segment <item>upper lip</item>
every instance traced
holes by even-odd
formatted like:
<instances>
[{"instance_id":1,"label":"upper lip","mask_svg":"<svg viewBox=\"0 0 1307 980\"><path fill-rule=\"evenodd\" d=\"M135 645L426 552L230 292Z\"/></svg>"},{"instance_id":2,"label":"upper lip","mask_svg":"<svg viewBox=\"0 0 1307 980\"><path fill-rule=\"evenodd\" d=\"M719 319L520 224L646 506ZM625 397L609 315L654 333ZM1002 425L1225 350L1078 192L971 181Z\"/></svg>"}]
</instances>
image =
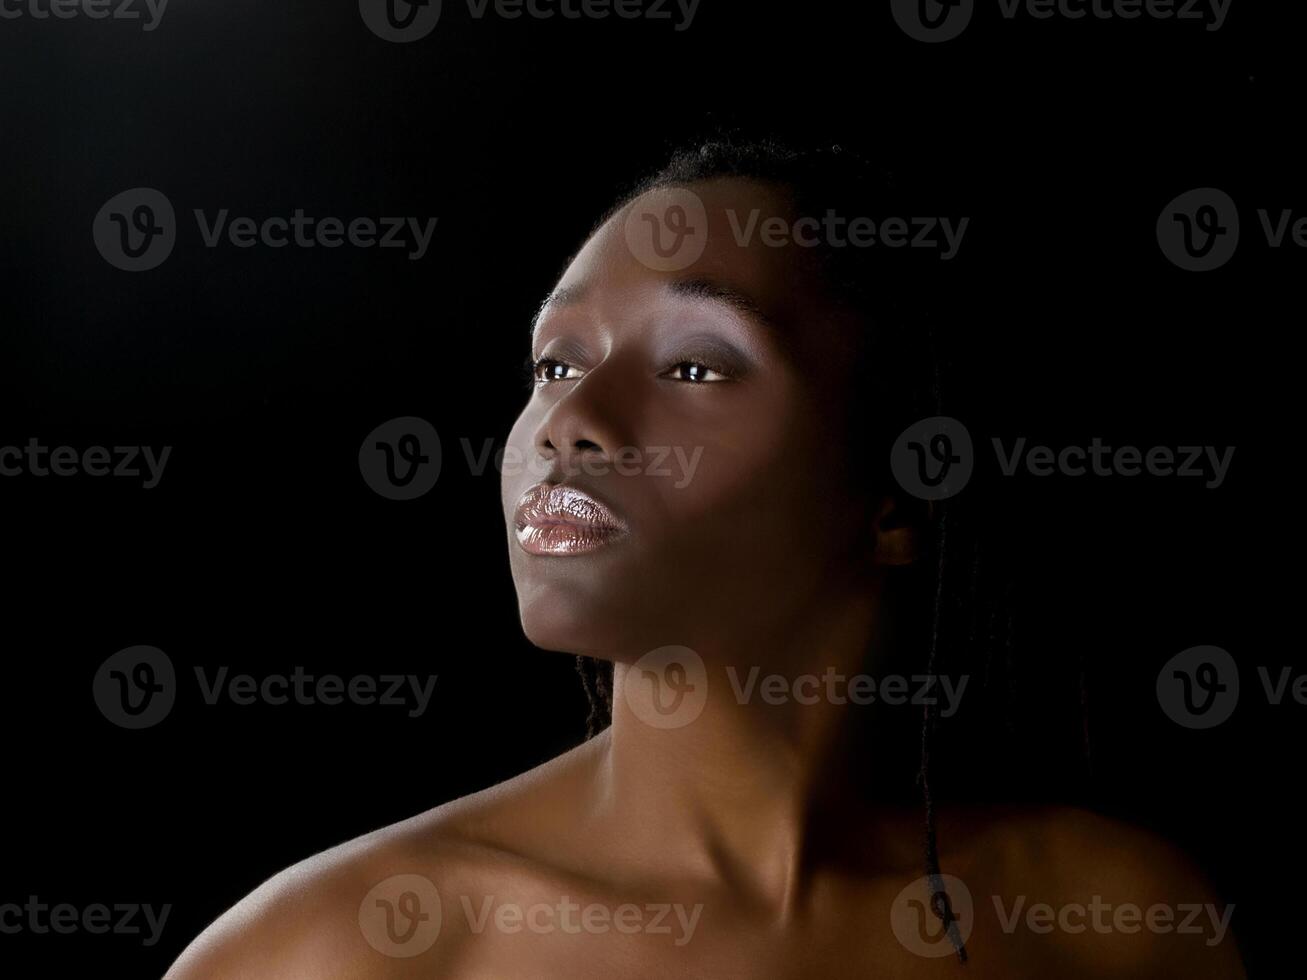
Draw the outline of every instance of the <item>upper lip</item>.
<instances>
[{"instance_id":1,"label":"upper lip","mask_svg":"<svg viewBox=\"0 0 1307 980\"><path fill-rule=\"evenodd\" d=\"M626 525L610 508L579 488L567 484L542 482L529 487L521 497L516 510L515 521L519 529L529 525L562 524L613 530L626 530Z\"/></svg>"}]
</instances>

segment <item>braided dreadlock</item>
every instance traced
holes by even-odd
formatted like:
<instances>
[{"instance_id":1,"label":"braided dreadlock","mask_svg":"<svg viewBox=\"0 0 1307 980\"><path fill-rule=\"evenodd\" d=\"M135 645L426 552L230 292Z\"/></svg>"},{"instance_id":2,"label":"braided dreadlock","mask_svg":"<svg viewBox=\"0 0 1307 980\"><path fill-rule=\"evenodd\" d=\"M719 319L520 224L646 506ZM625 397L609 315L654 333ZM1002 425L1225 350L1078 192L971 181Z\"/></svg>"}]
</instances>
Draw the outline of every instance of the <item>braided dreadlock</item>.
<instances>
[{"instance_id":1,"label":"braided dreadlock","mask_svg":"<svg viewBox=\"0 0 1307 980\"><path fill-rule=\"evenodd\" d=\"M850 436L877 447L869 485L888 487L888 447L908 423L926 416L946 414L944 372L950 366L928 317L908 310L927 293L907 250L878 250L875 270L867 269L866 249L820 247L810 250L819 274L838 298L859 314L867 326L858 355L860 375L870 378L867 400L850 407ZM992 560L981 575L981 537L966 494L935 503L933 583L926 674L939 678L947 652L960 651L964 666L981 674L983 689L1001 692L1000 724L1010 733L1015 695L1013 663L1011 583ZM921 213L910 210L890 211L895 179L839 146L805 150L773 139L745 140L728 134L675 153L667 166L633 186L594 226L599 227L629 202L649 189L726 177L756 179L788 190L797 213L855 215ZM939 863L932 761L939 723L937 699L927 699L921 720L917 782L924 807L924 862L933 911L940 919L962 964L968 956L949 907ZM592 737L612 722L613 665L580 655L575 662L588 700L587 737ZM1087 697L1082 674L1080 690L1082 709ZM896 284L888 294L884 283Z\"/></svg>"}]
</instances>

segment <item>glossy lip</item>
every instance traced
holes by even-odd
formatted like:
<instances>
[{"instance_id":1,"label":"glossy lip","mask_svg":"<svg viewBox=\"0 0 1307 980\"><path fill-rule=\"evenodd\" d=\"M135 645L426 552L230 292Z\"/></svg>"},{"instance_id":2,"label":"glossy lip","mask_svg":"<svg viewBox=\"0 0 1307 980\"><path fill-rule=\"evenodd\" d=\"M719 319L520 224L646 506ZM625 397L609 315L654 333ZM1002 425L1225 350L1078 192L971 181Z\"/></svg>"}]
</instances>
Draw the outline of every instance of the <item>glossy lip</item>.
<instances>
[{"instance_id":1,"label":"glossy lip","mask_svg":"<svg viewBox=\"0 0 1307 980\"><path fill-rule=\"evenodd\" d=\"M609 508L581 490L563 484L542 482L532 486L521 497L515 513L515 536L520 547L529 554L561 556L588 553L625 534L628 528Z\"/></svg>"}]
</instances>

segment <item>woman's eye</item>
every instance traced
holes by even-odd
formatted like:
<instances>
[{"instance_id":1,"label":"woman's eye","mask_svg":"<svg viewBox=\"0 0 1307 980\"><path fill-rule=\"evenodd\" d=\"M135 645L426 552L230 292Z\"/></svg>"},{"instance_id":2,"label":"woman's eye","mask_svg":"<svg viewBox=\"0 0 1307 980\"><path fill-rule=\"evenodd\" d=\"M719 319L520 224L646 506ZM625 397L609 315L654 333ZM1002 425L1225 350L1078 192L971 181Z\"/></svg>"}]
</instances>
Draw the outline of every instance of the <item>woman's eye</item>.
<instances>
[{"instance_id":1,"label":"woman's eye","mask_svg":"<svg viewBox=\"0 0 1307 980\"><path fill-rule=\"evenodd\" d=\"M709 383L731 380L732 375L725 368L715 368L703 362L694 360L685 360L675 364L660 376L673 380L690 383ZM536 385L568 380L576 380L583 376L583 371L578 367L550 357L543 357L529 362L531 379Z\"/></svg>"},{"instance_id":2,"label":"woman's eye","mask_svg":"<svg viewBox=\"0 0 1307 980\"><path fill-rule=\"evenodd\" d=\"M693 361L683 361L674 365L665 375L675 380L696 383L715 382L729 380L729 376L724 372L713 368L701 362Z\"/></svg>"},{"instance_id":3,"label":"woman's eye","mask_svg":"<svg viewBox=\"0 0 1307 980\"><path fill-rule=\"evenodd\" d=\"M572 380L580 376L579 369L560 361L547 357L536 360L533 365L533 376L535 381L544 383L563 380Z\"/></svg>"}]
</instances>

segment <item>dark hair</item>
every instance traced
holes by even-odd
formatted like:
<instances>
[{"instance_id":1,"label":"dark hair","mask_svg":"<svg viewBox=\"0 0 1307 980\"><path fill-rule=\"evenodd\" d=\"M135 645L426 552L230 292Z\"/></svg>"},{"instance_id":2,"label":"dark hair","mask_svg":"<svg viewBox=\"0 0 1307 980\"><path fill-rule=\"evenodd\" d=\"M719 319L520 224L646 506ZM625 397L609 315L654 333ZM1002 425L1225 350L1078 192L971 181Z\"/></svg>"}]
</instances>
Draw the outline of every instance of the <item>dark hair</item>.
<instances>
[{"instance_id":1,"label":"dark hair","mask_svg":"<svg viewBox=\"0 0 1307 980\"><path fill-rule=\"evenodd\" d=\"M865 474L871 486L894 492L889 463L891 443L908 424L923 417L954 414L950 346L924 306L938 263L931 272L911 249L877 249L873 266L865 248L839 248L823 243L800 254L838 302L856 314L864 327L853 354L859 377L867 378L866 399L851 398L848 433L876 449L869 456L876 470ZM919 603L915 626L929 618L929 636L923 636L926 675L938 676L947 662L977 673L988 704L968 719L968 730L1011 735L1014 699L1012 578L996 543L983 537L977 513L984 511L984 494L969 485L966 492L935 504L930 517L934 530L933 560L908 586ZM594 226L598 227L645 191L727 177L757 180L784 191L796 215L906 215L938 212L913 210L894 176L841 146L803 147L771 138L751 139L727 134L675 152L666 166L632 186ZM924 807L924 863L930 886L932 911L940 918L961 962L968 956L950 910L938 860L934 755L939 741L938 704L927 703L921 718L916 780ZM590 705L586 733L591 737L611 723L613 664L582 656L575 661ZM1087 732L1082 723L1078 730L1087 759ZM1083 676L1079 677L1079 701L1084 712Z\"/></svg>"}]
</instances>

